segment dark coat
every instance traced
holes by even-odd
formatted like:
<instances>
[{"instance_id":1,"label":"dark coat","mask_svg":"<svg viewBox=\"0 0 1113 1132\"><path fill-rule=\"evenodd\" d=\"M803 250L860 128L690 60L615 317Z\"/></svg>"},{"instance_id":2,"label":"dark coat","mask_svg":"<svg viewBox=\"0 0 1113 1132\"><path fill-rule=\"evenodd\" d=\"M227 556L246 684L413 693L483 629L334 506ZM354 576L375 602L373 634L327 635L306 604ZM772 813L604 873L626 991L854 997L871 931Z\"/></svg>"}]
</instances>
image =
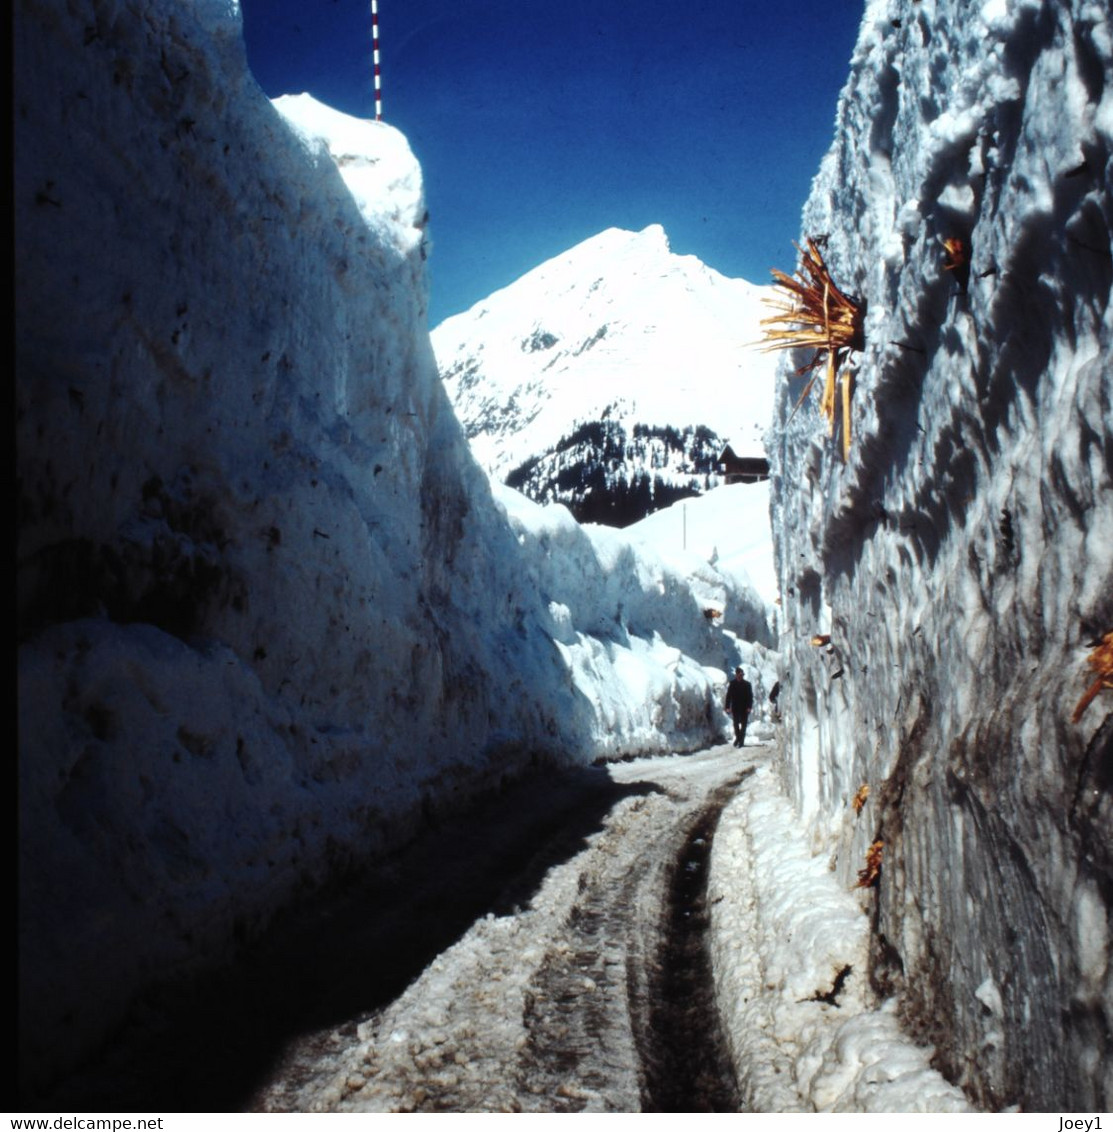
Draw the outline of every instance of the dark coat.
<instances>
[{"instance_id":1,"label":"dark coat","mask_svg":"<svg viewBox=\"0 0 1113 1132\"><path fill-rule=\"evenodd\" d=\"M733 678L728 685L725 703L725 709L736 718L747 716L753 708L753 688L749 681L744 678Z\"/></svg>"}]
</instances>

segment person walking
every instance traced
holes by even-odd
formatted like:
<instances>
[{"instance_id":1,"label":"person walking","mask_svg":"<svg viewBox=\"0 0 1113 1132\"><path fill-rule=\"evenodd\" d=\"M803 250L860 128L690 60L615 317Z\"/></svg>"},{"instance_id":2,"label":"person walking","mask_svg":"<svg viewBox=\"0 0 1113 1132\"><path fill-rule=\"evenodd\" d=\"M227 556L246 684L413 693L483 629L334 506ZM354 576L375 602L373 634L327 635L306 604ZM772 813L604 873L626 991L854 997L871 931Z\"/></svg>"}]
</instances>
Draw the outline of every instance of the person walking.
<instances>
[{"instance_id":1,"label":"person walking","mask_svg":"<svg viewBox=\"0 0 1113 1132\"><path fill-rule=\"evenodd\" d=\"M748 718L753 706L753 687L745 677L742 667L737 667L733 679L728 685L724 707L727 712L731 714L733 721L736 747L744 747Z\"/></svg>"}]
</instances>

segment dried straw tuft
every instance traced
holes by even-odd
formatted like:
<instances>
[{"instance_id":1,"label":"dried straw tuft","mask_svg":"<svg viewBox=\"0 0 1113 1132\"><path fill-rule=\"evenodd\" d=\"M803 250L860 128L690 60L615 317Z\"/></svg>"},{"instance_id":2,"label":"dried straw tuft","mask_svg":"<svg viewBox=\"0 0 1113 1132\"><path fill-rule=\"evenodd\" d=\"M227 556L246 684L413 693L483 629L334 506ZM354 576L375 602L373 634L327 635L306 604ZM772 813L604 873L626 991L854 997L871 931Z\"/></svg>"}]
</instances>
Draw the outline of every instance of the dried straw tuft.
<instances>
[{"instance_id":1,"label":"dried straw tuft","mask_svg":"<svg viewBox=\"0 0 1113 1132\"><path fill-rule=\"evenodd\" d=\"M836 423L836 386L841 384L842 452L844 461L848 458L851 434L850 415L852 376L846 371L839 380L839 371L851 351L860 351L864 346L862 304L839 289L833 280L815 240L808 238L806 250L796 245L802 260L793 277L773 268L772 274L783 297L766 301L780 312L762 320L766 351L811 348L816 350L811 360L796 372L800 376L816 368L826 359L826 377L820 408L828 423L829 434L833 435ZM802 403L815 382L814 376L808 383L796 406Z\"/></svg>"}]
</instances>

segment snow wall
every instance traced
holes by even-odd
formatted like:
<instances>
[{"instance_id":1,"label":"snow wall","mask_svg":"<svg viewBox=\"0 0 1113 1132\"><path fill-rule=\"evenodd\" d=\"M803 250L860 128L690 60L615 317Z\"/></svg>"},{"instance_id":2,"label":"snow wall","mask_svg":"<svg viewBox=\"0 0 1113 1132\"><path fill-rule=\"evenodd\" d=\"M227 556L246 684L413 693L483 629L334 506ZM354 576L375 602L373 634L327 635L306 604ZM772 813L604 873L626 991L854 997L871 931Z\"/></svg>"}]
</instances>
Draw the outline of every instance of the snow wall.
<instances>
[{"instance_id":1,"label":"snow wall","mask_svg":"<svg viewBox=\"0 0 1113 1132\"><path fill-rule=\"evenodd\" d=\"M20 530L18 561L20 801L21 1074L28 1089L42 1087L105 1037L144 985L221 955L259 930L278 906L365 856L399 842L426 816L538 763L705 745L722 737L721 672L705 666L736 658L742 613L716 635L693 604L698 658L666 646L647 607L628 633L619 590L580 609L576 593L525 563L533 540L493 499L440 386L426 327L424 262L428 248L420 173L404 139L387 125L345 119L295 98L279 113L248 76L236 6L228 1L24 0L14 10L18 457ZM584 576L604 586L612 567L571 534ZM645 702L623 712L597 691L617 681ZM314 122L337 133L331 153ZM728 581L728 600L749 600Z\"/></svg>"},{"instance_id":2,"label":"snow wall","mask_svg":"<svg viewBox=\"0 0 1113 1132\"><path fill-rule=\"evenodd\" d=\"M865 348L854 357L852 450L845 466L812 401L792 417L803 383L784 366L772 452L772 507L783 615L784 782L815 838L850 887L875 838L885 843L879 883L865 892L873 913L871 979L880 993L897 995L905 1025L936 1050L934 1064L984 1106L1101 1111L1113 1105L1113 969L1110 964L1110 908L1113 901L1113 695L1105 691L1072 723L1074 708L1093 679L1088 650L1113 627L1113 340L1110 177L1113 172L1113 37L1107 4L1082 0L870 0L839 108L834 145L822 163L803 215L803 234L819 238L836 283L866 303ZM948 267L943 240L959 240L968 251L970 272ZM859 815L851 803L862 785L871 789Z\"/></svg>"}]
</instances>

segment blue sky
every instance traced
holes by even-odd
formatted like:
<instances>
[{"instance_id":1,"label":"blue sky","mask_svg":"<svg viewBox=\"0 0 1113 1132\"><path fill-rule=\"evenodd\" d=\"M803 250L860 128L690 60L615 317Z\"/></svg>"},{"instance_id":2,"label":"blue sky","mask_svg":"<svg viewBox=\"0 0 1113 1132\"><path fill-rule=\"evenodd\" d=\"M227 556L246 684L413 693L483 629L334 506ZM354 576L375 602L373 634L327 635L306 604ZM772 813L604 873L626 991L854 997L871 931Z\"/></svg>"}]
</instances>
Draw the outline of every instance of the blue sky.
<instances>
[{"instance_id":1,"label":"blue sky","mask_svg":"<svg viewBox=\"0 0 1113 1132\"><path fill-rule=\"evenodd\" d=\"M610 226L638 230L653 222L663 224L675 252L697 256L724 274L767 283L771 266L792 270L801 209L819 161L831 142L835 111L863 9L862 0L566 0L558 4L520 0L378 0L384 120L404 131L423 167L431 221L431 325L468 307L545 260ZM370 0L241 0L249 64L268 96L306 91L332 107L363 117L373 117Z\"/></svg>"}]
</instances>

